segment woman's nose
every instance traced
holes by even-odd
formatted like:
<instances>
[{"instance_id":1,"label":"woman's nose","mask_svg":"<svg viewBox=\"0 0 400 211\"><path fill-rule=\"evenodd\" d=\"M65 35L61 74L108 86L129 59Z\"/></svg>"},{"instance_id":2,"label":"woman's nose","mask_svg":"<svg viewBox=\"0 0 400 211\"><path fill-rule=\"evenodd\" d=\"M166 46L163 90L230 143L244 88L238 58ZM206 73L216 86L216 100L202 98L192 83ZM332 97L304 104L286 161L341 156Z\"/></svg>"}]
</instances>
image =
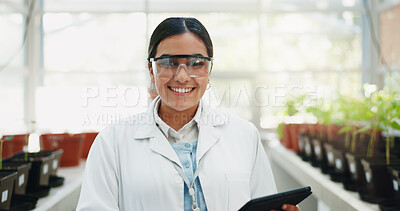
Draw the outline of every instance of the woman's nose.
<instances>
[{"instance_id":1,"label":"woman's nose","mask_svg":"<svg viewBox=\"0 0 400 211\"><path fill-rule=\"evenodd\" d=\"M174 80L182 83L185 82L186 82L190 80L190 77L187 72L187 66L184 64L180 64L177 69L174 77Z\"/></svg>"}]
</instances>

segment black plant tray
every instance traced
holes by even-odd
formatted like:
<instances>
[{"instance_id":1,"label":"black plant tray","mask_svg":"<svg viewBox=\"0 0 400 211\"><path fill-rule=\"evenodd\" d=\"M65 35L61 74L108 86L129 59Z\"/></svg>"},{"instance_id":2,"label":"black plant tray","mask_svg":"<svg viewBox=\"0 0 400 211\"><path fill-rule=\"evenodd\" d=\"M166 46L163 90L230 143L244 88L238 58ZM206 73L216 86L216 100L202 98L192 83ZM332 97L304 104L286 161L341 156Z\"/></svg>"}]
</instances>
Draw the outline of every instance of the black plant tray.
<instances>
[{"instance_id":1,"label":"black plant tray","mask_svg":"<svg viewBox=\"0 0 400 211\"><path fill-rule=\"evenodd\" d=\"M28 192L27 190L27 194L30 195L34 196L39 197L39 198L44 197L49 195L49 192L51 187L49 186L40 186L40 187L34 190L35 191L30 191Z\"/></svg>"},{"instance_id":2,"label":"black plant tray","mask_svg":"<svg viewBox=\"0 0 400 211\"><path fill-rule=\"evenodd\" d=\"M9 210L12 211L20 211L31 210L35 208L38 200L39 198L35 196L29 195L16 195L16 194L12 196L11 205Z\"/></svg>"},{"instance_id":3,"label":"black plant tray","mask_svg":"<svg viewBox=\"0 0 400 211\"><path fill-rule=\"evenodd\" d=\"M64 183L65 178L63 177L59 177L54 175L50 175L49 182L49 186L52 187L57 187L63 185Z\"/></svg>"}]
</instances>

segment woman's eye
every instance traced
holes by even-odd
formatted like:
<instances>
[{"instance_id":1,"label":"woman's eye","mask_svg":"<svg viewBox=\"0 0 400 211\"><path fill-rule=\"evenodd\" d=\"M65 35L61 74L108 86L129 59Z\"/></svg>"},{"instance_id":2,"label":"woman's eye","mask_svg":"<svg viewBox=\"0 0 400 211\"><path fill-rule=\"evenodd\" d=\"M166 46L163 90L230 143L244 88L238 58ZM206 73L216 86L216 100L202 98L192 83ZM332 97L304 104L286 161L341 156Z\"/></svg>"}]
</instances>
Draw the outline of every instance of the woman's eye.
<instances>
[{"instance_id":1,"label":"woman's eye","mask_svg":"<svg viewBox=\"0 0 400 211\"><path fill-rule=\"evenodd\" d=\"M176 66L177 64L177 62L173 60L167 59L165 60L160 60L159 63L161 66L169 67Z\"/></svg>"},{"instance_id":2,"label":"woman's eye","mask_svg":"<svg viewBox=\"0 0 400 211\"><path fill-rule=\"evenodd\" d=\"M189 66L195 66L193 67L199 66L203 66L204 65L204 61L203 60L195 59L197 60L193 60L189 62Z\"/></svg>"}]
</instances>

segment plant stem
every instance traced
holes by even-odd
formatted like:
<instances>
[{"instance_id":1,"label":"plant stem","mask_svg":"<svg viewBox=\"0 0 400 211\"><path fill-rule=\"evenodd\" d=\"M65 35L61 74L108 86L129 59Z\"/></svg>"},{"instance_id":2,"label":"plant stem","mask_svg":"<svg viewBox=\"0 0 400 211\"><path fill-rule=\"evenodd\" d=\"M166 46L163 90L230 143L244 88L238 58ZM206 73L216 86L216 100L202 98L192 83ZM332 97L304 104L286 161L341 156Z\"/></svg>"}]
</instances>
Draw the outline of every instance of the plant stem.
<instances>
[{"instance_id":1,"label":"plant stem","mask_svg":"<svg viewBox=\"0 0 400 211\"><path fill-rule=\"evenodd\" d=\"M389 165L390 165L390 138L389 134L387 134L386 139L386 164Z\"/></svg>"},{"instance_id":2,"label":"plant stem","mask_svg":"<svg viewBox=\"0 0 400 211\"><path fill-rule=\"evenodd\" d=\"M371 134L369 142L368 151L367 153L368 157L373 157L374 152L374 148L376 137L377 129L374 127L372 130L372 134Z\"/></svg>"}]
</instances>

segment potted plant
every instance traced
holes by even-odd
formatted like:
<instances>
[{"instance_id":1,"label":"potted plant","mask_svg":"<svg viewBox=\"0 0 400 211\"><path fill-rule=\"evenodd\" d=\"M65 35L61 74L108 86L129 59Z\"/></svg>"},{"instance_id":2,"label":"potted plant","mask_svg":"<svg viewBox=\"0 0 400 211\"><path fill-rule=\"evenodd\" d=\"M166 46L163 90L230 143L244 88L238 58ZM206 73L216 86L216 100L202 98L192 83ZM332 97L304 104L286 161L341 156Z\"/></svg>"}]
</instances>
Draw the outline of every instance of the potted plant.
<instances>
[{"instance_id":1,"label":"potted plant","mask_svg":"<svg viewBox=\"0 0 400 211\"><path fill-rule=\"evenodd\" d=\"M399 98L397 92L390 92L385 89L378 92L376 96L377 100L376 105L377 126L381 129L383 134L385 134L385 138L382 140L385 146L384 156L376 158L362 158L361 162L365 172L367 182L363 194L359 194L365 201L375 202L385 204L393 204L395 193L388 167L395 167L400 165L400 160L393 160L390 152L392 147L394 147L394 137L392 134L393 129L400 129L400 125L396 122L400 120Z\"/></svg>"},{"instance_id":2,"label":"potted plant","mask_svg":"<svg viewBox=\"0 0 400 211\"><path fill-rule=\"evenodd\" d=\"M336 137L333 142L324 144L325 149L327 154L328 164L329 168L330 167L334 169L330 172L331 180L339 182L343 182L346 189L351 190L355 190L354 182L352 181L350 176L351 172L348 161L346 157L346 152L354 152L360 149L357 145L362 145L359 143L359 138L356 131L359 123L362 119L364 114L364 106L363 102L359 99L351 97L345 96L339 96L337 103L338 111L342 119L344 126L340 129L339 134L343 134Z\"/></svg>"},{"instance_id":3,"label":"potted plant","mask_svg":"<svg viewBox=\"0 0 400 211\"><path fill-rule=\"evenodd\" d=\"M312 138L310 145L312 145L315 156L314 165L319 166L323 173L328 173L332 171L333 167L328 165L328 159L325 146L324 147L325 143L331 143L334 137L336 137L338 132L336 124L338 120L334 116L335 111L334 109L335 107L333 103L335 101L328 103L321 98L319 105L307 108L307 111L316 117L318 121L318 129L314 136L310 137Z\"/></svg>"},{"instance_id":4,"label":"potted plant","mask_svg":"<svg viewBox=\"0 0 400 211\"><path fill-rule=\"evenodd\" d=\"M286 148L290 149L295 152L298 153L301 151L299 146L298 135L301 128L300 124L286 123L286 121L281 123L280 123L277 128L277 132L282 143ZM283 115L287 117L292 117L299 113L299 108L303 103L306 97L306 95L302 94L304 95L299 95L295 97L289 97L285 102L285 108L282 112L282 116Z\"/></svg>"}]
</instances>

